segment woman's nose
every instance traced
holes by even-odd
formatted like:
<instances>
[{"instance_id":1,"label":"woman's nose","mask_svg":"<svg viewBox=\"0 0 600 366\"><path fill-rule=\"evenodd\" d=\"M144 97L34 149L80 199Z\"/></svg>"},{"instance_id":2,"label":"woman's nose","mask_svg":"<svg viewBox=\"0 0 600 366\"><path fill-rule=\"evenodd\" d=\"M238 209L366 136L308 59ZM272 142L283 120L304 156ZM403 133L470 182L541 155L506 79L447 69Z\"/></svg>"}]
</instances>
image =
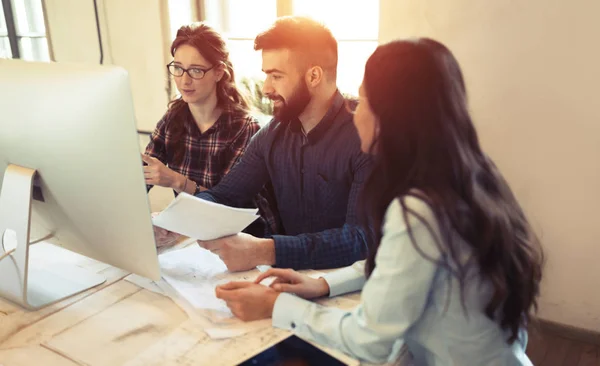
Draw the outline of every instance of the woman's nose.
<instances>
[{"instance_id":1,"label":"woman's nose","mask_svg":"<svg viewBox=\"0 0 600 366\"><path fill-rule=\"evenodd\" d=\"M191 83L193 79L189 76L187 72L184 72L182 76L182 82L185 84L191 84Z\"/></svg>"}]
</instances>

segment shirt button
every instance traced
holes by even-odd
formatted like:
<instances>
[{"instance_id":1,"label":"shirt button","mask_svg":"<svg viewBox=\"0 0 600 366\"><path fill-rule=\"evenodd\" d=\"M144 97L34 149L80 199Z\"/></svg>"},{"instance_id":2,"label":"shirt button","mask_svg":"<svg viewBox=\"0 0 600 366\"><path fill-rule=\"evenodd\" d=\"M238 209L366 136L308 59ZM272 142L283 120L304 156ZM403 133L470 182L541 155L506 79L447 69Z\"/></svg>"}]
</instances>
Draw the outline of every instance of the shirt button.
<instances>
[{"instance_id":1,"label":"shirt button","mask_svg":"<svg viewBox=\"0 0 600 366\"><path fill-rule=\"evenodd\" d=\"M305 169L303 169L305 168L301 169L301 174L304 174L305 173Z\"/></svg>"},{"instance_id":2,"label":"shirt button","mask_svg":"<svg viewBox=\"0 0 600 366\"><path fill-rule=\"evenodd\" d=\"M291 322L291 328L294 329L295 329L296 325L295 322Z\"/></svg>"}]
</instances>

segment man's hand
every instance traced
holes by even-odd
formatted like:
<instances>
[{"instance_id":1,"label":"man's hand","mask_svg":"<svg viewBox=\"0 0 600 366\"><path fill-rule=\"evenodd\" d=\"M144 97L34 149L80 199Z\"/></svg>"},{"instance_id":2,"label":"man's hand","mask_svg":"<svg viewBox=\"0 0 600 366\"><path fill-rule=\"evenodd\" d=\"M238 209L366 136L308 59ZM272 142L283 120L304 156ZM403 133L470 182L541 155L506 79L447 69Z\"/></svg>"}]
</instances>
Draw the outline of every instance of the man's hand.
<instances>
[{"instance_id":1,"label":"man's hand","mask_svg":"<svg viewBox=\"0 0 600 366\"><path fill-rule=\"evenodd\" d=\"M155 241L157 248L171 246L176 244L181 235L153 225ZM151 213L152 218L159 216L160 212Z\"/></svg>"},{"instance_id":2,"label":"man's hand","mask_svg":"<svg viewBox=\"0 0 600 366\"><path fill-rule=\"evenodd\" d=\"M183 176L173 171L167 167L158 159L142 154L142 160L149 165L144 167L145 184L154 185L181 190L180 183L181 178L186 179Z\"/></svg>"},{"instance_id":3,"label":"man's hand","mask_svg":"<svg viewBox=\"0 0 600 366\"><path fill-rule=\"evenodd\" d=\"M217 298L224 300L234 315L244 321L250 321L269 318L272 316L274 305L279 293L268 287L250 282L230 282L216 287L216 294Z\"/></svg>"},{"instance_id":4,"label":"man's hand","mask_svg":"<svg viewBox=\"0 0 600 366\"><path fill-rule=\"evenodd\" d=\"M263 280L269 277L276 277L274 281L271 283L270 287L279 292L288 292L293 293L300 297L307 299L312 299L328 295L330 290L328 283L322 278L316 279L291 269L287 269L271 268L258 276L254 282L258 284Z\"/></svg>"},{"instance_id":5,"label":"man's hand","mask_svg":"<svg viewBox=\"0 0 600 366\"><path fill-rule=\"evenodd\" d=\"M158 248L163 247L172 246L177 244L178 240L181 235L156 226L153 226L156 245Z\"/></svg>"},{"instance_id":6,"label":"man's hand","mask_svg":"<svg viewBox=\"0 0 600 366\"><path fill-rule=\"evenodd\" d=\"M239 234L223 238L207 241L198 241L200 246L218 255L226 265L229 271L244 271L252 269L259 265L271 265L275 264L275 251L273 239L261 239L245 233L239 233Z\"/></svg>"}]
</instances>

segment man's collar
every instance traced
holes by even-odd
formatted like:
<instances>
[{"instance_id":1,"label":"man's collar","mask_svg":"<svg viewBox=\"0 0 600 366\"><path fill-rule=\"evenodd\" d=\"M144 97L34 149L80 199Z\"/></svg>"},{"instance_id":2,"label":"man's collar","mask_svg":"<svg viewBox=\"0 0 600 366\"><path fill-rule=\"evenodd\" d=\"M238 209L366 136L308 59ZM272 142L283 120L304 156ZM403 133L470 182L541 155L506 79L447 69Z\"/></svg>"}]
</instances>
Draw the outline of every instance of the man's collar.
<instances>
[{"instance_id":1,"label":"man's collar","mask_svg":"<svg viewBox=\"0 0 600 366\"><path fill-rule=\"evenodd\" d=\"M308 132L307 136L309 143L313 143L319 140L333 123L339 111L343 106L344 102L344 98L339 90L336 90L329 108L326 113L316 126ZM296 118L290 122L289 127L292 132L304 134L300 120Z\"/></svg>"}]
</instances>

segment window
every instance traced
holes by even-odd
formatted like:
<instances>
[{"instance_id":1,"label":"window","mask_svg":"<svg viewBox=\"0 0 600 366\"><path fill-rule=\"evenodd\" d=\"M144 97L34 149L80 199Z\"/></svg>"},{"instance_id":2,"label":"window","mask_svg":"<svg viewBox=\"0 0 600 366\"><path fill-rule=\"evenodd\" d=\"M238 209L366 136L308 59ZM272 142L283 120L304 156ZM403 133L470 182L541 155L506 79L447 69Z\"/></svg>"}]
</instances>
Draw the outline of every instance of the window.
<instances>
[{"instance_id":1,"label":"window","mask_svg":"<svg viewBox=\"0 0 600 366\"><path fill-rule=\"evenodd\" d=\"M171 41L175 39L179 28L185 25L190 25L193 21L193 11L191 2L188 0L169 0L168 4Z\"/></svg>"},{"instance_id":2,"label":"window","mask_svg":"<svg viewBox=\"0 0 600 366\"><path fill-rule=\"evenodd\" d=\"M221 13L222 18L219 24L211 18L207 18L207 22L219 29L227 39L230 53L230 57L238 80L245 78L255 78L262 79L264 76L261 71L262 65L261 53L254 51L254 39L258 34L266 29L274 22L277 17L277 0L225 0L226 8L221 9Z\"/></svg>"},{"instance_id":3,"label":"window","mask_svg":"<svg viewBox=\"0 0 600 366\"><path fill-rule=\"evenodd\" d=\"M43 8L41 0L1 0L3 5L0 8L0 57L11 58L20 58L31 61L50 61L49 51L44 20Z\"/></svg>"},{"instance_id":4,"label":"window","mask_svg":"<svg viewBox=\"0 0 600 366\"><path fill-rule=\"evenodd\" d=\"M247 78L264 78L261 69L261 54L253 50L253 42L256 35L270 26L278 16L291 15L306 15L324 23L332 32L338 41L338 87L344 93L356 95L363 76L366 60L378 45L379 21L379 2L362 0L220 0L204 0L205 21L212 25L227 37L231 57L238 79Z\"/></svg>"}]
</instances>

